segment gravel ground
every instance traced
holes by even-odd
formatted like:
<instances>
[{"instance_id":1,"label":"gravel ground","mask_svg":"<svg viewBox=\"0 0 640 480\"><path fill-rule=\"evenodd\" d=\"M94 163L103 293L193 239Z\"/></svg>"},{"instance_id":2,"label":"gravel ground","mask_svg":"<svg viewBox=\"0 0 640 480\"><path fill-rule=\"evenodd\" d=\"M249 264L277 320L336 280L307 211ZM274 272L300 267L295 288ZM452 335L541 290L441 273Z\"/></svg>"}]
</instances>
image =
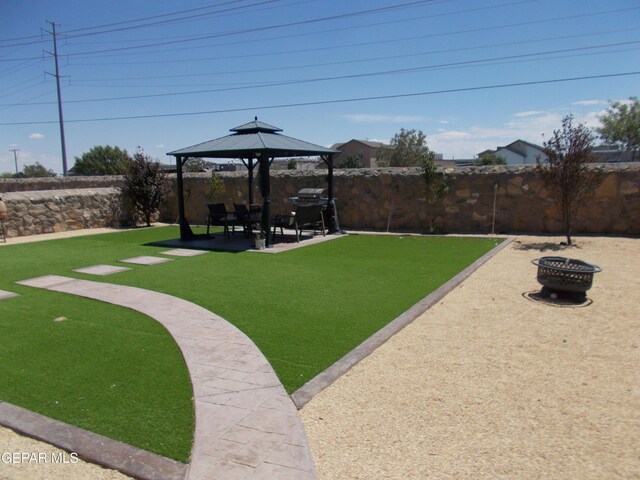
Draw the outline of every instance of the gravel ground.
<instances>
[{"instance_id":1,"label":"gravel ground","mask_svg":"<svg viewBox=\"0 0 640 480\"><path fill-rule=\"evenodd\" d=\"M576 238L577 247L556 250L561 238L521 237L482 267L463 284L307 404L302 412L321 480L377 479L514 479L585 479L640 478L640 305L635 296L640 276L640 239L590 237ZM573 257L600 265L605 271L596 275L588 296L594 303L580 308L564 308L535 302L522 295L539 289L531 259L548 255Z\"/></svg>"}]
</instances>

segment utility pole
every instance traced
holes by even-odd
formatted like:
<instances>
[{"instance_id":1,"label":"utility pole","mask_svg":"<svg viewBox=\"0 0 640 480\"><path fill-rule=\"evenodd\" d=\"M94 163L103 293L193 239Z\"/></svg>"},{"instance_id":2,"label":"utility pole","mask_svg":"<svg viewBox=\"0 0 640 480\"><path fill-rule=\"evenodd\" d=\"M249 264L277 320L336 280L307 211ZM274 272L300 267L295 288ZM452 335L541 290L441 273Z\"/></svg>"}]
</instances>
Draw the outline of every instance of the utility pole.
<instances>
[{"instance_id":1,"label":"utility pole","mask_svg":"<svg viewBox=\"0 0 640 480\"><path fill-rule=\"evenodd\" d=\"M53 53L47 52L54 57L55 67L55 74L49 74L55 77L56 81L57 91L59 122L61 142L61 146L63 167L63 176L67 176L67 166L66 149L62 103L60 83L60 79L57 48L56 25L54 21L46 21L51 25L52 31L47 33L51 34L53 39Z\"/></svg>"},{"instance_id":2,"label":"utility pole","mask_svg":"<svg viewBox=\"0 0 640 480\"><path fill-rule=\"evenodd\" d=\"M20 150L18 149L10 149L14 154L15 167L16 173L17 175L18 173L18 169L17 152Z\"/></svg>"}]
</instances>

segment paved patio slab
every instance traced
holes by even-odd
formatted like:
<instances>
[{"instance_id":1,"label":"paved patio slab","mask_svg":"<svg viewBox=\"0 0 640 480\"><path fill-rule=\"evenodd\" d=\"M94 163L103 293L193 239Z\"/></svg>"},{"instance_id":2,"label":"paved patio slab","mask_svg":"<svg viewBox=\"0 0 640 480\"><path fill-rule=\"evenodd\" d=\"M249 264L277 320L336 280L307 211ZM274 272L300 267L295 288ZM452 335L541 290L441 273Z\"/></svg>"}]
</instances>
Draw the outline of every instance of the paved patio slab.
<instances>
[{"instance_id":1,"label":"paved patio slab","mask_svg":"<svg viewBox=\"0 0 640 480\"><path fill-rule=\"evenodd\" d=\"M306 434L297 410L269 363L252 341L238 329L220 317L203 308L179 298L138 288L56 276L46 276L17 283L99 300L136 310L159 321L174 338L182 352L192 380L196 422L194 444L187 478L195 480L278 479L315 480L316 473ZM140 477L144 479L144 463L139 462ZM95 461L99 461L100 452L96 451Z\"/></svg>"},{"instance_id":2,"label":"paved patio slab","mask_svg":"<svg viewBox=\"0 0 640 480\"><path fill-rule=\"evenodd\" d=\"M174 249L160 252L159 253L163 255L168 255L182 257L188 257L201 255L207 253L207 251L199 250L178 248Z\"/></svg>"},{"instance_id":3,"label":"paved patio slab","mask_svg":"<svg viewBox=\"0 0 640 480\"><path fill-rule=\"evenodd\" d=\"M136 256L138 257L133 257L125 259L120 260L120 262L127 263L142 265L153 265L160 264L172 261L174 259L160 257L150 256Z\"/></svg>"},{"instance_id":4,"label":"paved patio slab","mask_svg":"<svg viewBox=\"0 0 640 480\"><path fill-rule=\"evenodd\" d=\"M0 291L0 300L2 300L12 298L18 296L18 294L12 292L1 290Z\"/></svg>"},{"instance_id":5,"label":"paved patio slab","mask_svg":"<svg viewBox=\"0 0 640 480\"><path fill-rule=\"evenodd\" d=\"M254 239L245 237L241 234L235 235L229 239L219 232L215 237L207 238L199 238L188 241L183 241L179 239L172 239L153 243L152 245L170 247L178 247L178 249L191 249L197 251L222 251L239 252L244 251L262 253L279 253L345 237L345 235L333 234L328 234L325 236L319 234L314 236L305 235L301 237L300 242L296 242L295 235L290 231L285 231L285 236L283 237L278 233L272 247L259 250L255 250L255 243Z\"/></svg>"},{"instance_id":6,"label":"paved patio slab","mask_svg":"<svg viewBox=\"0 0 640 480\"><path fill-rule=\"evenodd\" d=\"M108 265L99 264L101 265L96 265L72 270L75 272L94 275L103 276L109 275L125 271L132 270L127 267L114 266Z\"/></svg>"}]
</instances>

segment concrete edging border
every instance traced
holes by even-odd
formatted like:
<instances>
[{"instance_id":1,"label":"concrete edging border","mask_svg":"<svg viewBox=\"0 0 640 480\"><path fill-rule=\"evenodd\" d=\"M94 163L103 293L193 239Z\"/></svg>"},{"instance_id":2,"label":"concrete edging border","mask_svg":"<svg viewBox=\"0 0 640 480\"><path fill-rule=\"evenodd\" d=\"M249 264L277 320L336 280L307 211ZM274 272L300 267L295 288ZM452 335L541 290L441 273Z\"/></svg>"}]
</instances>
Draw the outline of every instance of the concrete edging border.
<instances>
[{"instance_id":1,"label":"concrete edging border","mask_svg":"<svg viewBox=\"0 0 640 480\"><path fill-rule=\"evenodd\" d=\"M0 425L10 429L20 434L52 445L68 452L76 453L79 458L95 464L121 472L128 476L143 480L154 480L161 478L168 480L181 480L186 477L187 465L83 429L45 416L8 403L0 401Z\"/></svg>"},{"instance_id":2,"label":"concrete edging border","mask_svg":"<svg viewBox=\"0 0 640 480\"><path fill-rule=\"evenodd\" d=\"M291 398L298 409L302 409L308 402L383 344L390 338L411 323L465 280L481 266L511 244L515 237L509 237L470 265L436 290L432 292L366 340L331 366L322 372L291 394Z\"/></svg>"}]
</instances>

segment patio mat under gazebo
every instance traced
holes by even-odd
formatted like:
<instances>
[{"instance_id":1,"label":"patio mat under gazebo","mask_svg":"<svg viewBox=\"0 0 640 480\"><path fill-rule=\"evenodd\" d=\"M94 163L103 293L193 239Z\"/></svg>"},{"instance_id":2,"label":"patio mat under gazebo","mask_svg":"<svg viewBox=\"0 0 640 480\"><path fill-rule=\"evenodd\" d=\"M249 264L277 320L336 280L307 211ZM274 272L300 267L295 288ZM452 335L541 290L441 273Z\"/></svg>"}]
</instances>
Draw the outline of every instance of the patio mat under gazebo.
<instances>
[{"instance_id":1,"label":"patio mat under gazebo","mask_svg":"<svg viewBox=\"0 0 640 480\"><path fill-rule=\"evenodd\" d=\"M150 243L149 245L177 248L218 251L241 252L246 251L262 253L279 253L333 240L340 238L344 238L344 235L335 234L319 235L312 236L308 235L301 235L300 242L296 242L295 234L291 233L286 233L283 239L279 234L273 242L271 247L259 250L255 249L255 242L253 238L248 238L241 234L236 235L228 239L223 233L219 233L211 238L200 238L193 240L187 241L179 239L173 239Z\"/></svg>"}]
</instances>

